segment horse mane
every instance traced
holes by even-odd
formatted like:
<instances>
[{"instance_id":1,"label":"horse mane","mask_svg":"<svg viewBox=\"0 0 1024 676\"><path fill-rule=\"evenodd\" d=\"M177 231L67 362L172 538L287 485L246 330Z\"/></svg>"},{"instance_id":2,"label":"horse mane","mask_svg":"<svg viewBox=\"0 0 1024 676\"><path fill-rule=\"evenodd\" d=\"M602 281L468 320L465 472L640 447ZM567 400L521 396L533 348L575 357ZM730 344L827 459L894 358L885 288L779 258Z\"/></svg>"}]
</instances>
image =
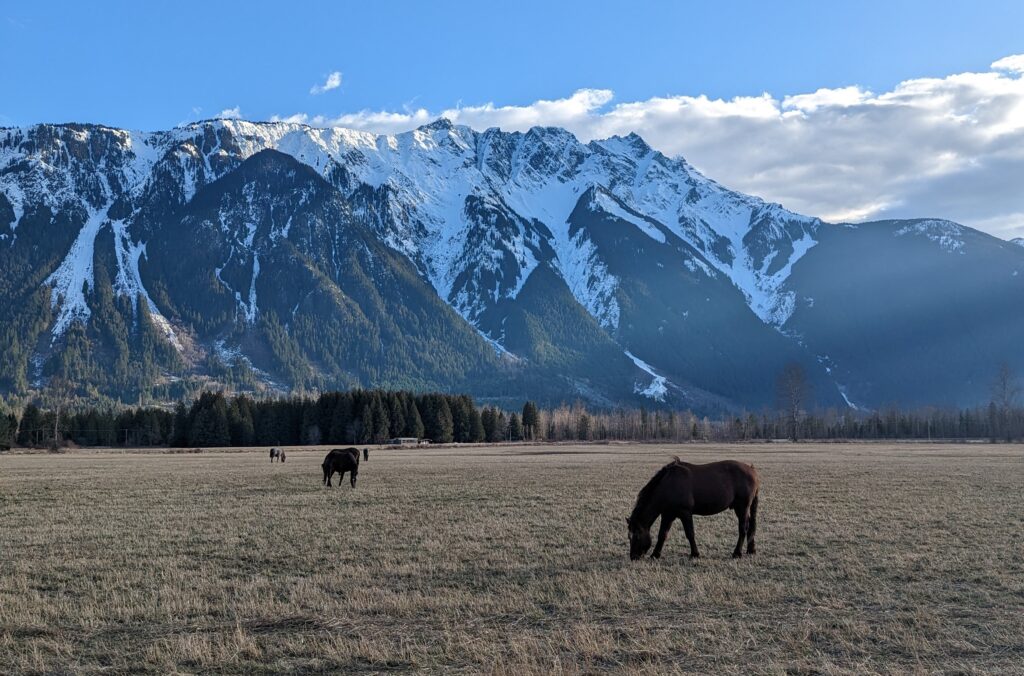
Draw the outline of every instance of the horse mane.
<instances>
[{"instance_id":1,"label":"horse mane","mask_svg":"<svg viewBox=\"0 0 1024 676\"><path fill-rule=\"evenodd\" d=\"M677 456L673 456L673 460L668 463L659 469L643 488L639 491L635 505L630 517L630 523L633 523L644 505L649 501L651 496L664 478L673 469L684 466L683 461Z\"/></svg>"}]
</instances>

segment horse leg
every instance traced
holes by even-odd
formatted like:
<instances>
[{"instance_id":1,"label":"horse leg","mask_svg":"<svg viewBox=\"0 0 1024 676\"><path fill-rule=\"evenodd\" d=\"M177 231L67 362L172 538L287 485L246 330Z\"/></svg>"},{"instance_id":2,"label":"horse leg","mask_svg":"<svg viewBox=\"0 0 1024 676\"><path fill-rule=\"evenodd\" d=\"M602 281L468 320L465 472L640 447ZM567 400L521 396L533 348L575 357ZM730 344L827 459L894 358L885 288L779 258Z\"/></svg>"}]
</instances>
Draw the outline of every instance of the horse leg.
<instances>
[{"instance_id":1,"label":"horse leg","mask_svg":"<svg viewBox=\"0 0 1024 676\"><path fill-rule=\"evenodd\" d=\"M733 558L742 558L742 546L748 530L749 514L748 507L745 505L735 509L738 522L738 539L733 554Z\"/></svg>"},{"instance_id":2,"label":"horse leg","mask_svg":"<svg viewBox=\"0 0 1024 676\"><path fill-rule=\"evenodd\" d=\"M755 554L755 538L757 519L757 513L759 496L755 495L750 507L750 513L747 534L747 555Z\"/></svg>"},{"instance_id":3,"label":"horse leg","mask_svg":"<svg viewBox=\"0 0 1024 676\"><path fill-rule=\"evenodd\" d=\"M666 514L662 514L661 519L657 542L651 557L656 559L660 558L662 550L674 518Z\"/></svg>"},{"instance_id":4,"label":"horse leg","mask_svg":"<svg viewBox=\"0 0 1024 676\"><path fill-rule=\"evenodd\" d=\"M693 520L692 513L686 511L681 517L683 524L685 533L690 545L690 558L699 558L699 553L695 539Z\"/></svg>"}]
</instances>

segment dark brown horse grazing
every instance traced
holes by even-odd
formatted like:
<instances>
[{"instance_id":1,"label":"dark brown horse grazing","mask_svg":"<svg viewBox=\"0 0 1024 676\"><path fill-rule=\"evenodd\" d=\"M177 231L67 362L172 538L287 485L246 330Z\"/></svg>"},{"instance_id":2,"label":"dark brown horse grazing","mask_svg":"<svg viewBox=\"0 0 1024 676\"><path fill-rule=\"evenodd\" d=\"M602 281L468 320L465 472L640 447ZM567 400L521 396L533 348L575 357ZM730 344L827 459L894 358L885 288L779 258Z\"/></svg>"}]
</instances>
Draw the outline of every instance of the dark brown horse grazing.
<instances>
[{"instance_id":1,"label":"dark brown horse grazing","mask_svg":"<svg viewBox=\"0 0 1024 676\"><path fill-rule=\"evenodd\" d=\"M656 519L661 518L657 543L651 557L659 559L672 523L677 518L681 520L690 546L690 558L697 558L699 554L694 535L693 515L713 515L732 508L738 519L739 537L733 553L734 559L742 556L742 544L746 538L748 554L754 554L759 488L759 477L753 466L734 461L723 461L700 465L683 462L676 457L673 461L661 468L639 493L632 513L627 520L630 542L630 559L636 560L642 557L651 546L650 529Z\"/></svg>"},{"instance_id":2,"label":"dark brown horse grazing","mask_svg":"<svg viewBox=\"0 0 1024 676\"><path fill-rule=\"evenodd\" d=\"M355 448L346 449L334 449L329 452L322 463L322 467L324 475L323 481L326 486L331 487L331 478L335 472L340 472L339 486L346 472L350 472L351 487L355 488L359 466L359 450Z\"/></svg>"},{"instance_id":3,"label":"dark brown horse grazing","mask_svg":"<svg viewBox=\"0 0 1024 676\"><path fill-rule=\"evenodd\" d=\"M273 464L273 460L278 459L281 463L285 462L286 456L284 450L279 448L270 448L270 460Z\"/></svg>"}]
</instances>

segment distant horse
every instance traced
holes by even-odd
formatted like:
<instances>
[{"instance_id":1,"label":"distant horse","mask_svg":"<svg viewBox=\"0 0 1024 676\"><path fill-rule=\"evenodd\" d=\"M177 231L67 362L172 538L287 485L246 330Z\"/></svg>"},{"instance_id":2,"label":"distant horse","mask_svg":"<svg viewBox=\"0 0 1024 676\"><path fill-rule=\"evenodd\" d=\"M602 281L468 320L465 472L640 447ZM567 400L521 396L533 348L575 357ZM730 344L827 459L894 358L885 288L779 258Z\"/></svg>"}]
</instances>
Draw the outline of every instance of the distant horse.
<instances>
[{"instance_id":1,"label":"distant horse","mask_svg":"<svg viewBox=\"0 0 1024 676\"><path fill-rule=\"evenodd\" d=\"M286 457L285 450L278 448L270 448L270 461L273 463L275 459L279 459L280 462L285 462Z\"/></svg>"},{"instance_id":2,"label":"distant horse","mask_svg":"<svg viewBox=\"0 0 1024 676\"><path fill-rule=\"evenodd\" d=\"M334 449L329 452L322 463L324 477L322 482L330 488L332 476L336 472L340 473L339 486L343 480L346 472L350 472L351 487L355 488L359 465L359 450L354 448Z\"/></svg>"},{"instance_id":3,"label":"distant horse","mask_svg":"<svg viewBox=\"0 0 1024 676\"><path fill-rule=\"evenodd\" d=\"M368 456L369 452L368 448L364 447L363 450L363 459L364 461L368 461Z\"/></svg>"},{"instance_id":4,"label":"distant horse","mask_svg":"<svg viewBox=\"0 0 1024 676\"><path fill-rule=\"evenodd\" d=\"M694 535L693 515L713 515L732 508L737 516L739 536L733 554L734 559L742 556L741 546L746 538L748 554L754 554L758 504L759 478L753 466L734 461L723 461L700 465L683 462L677 456L673 461L661 468L639 493L632 514L627 519L630 543L630 559L636 560L642 557L651 546L650 529L656 519L661 518L657 542L651 558L659 558L672 523L677 518L681 520L690 546L690 558L698 558L699 554Z\"/></svg>"}]
</instances>

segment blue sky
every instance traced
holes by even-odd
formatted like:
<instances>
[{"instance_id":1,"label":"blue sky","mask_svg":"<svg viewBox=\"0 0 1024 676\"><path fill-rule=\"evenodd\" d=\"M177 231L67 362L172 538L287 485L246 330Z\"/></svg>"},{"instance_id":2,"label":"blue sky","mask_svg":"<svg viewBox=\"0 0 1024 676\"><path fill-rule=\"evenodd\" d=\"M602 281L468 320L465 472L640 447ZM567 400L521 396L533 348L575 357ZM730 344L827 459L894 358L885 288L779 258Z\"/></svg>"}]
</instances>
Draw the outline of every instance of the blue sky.
<instances>
[{"instance_id":1,"label":"blue sky","mask_svg":"<svg viewBox=\"0 0 1024 676\"><path fill-rule=\"evenodd\" d=\"M86 121L142 129L162 129L197 116L206 117L236 106L250 120L302 112L331 116L364 109L400 110L407 105L436 110L462 104L517 104L563 96L581 88L610 88L621 101L671 94L705 94L716 99L767 92L783 95L856 84L879 91L906 79L983 68L1000 57L1024 50L1024 2L877 2L501 2L219 2L3 2L0 29L1 124L23 125L44 121ZM316 97L309 89L335 70L342 73L342 86Z\"/></svg>"},{"instance_id":2,"label":"blue sky","mask_svg":"<svg viewBox=\"0 0 1024 676\"><path fill-rule=\"evenodd\" d=\"M381 132L401 132L442 114L475 128L522 129L534 124L563 126L584 139L636 131L662 152L683 157L723 184L832 220L863 220L888 217L941 216L1005 237L1024 233L1024 74L1024 2L805 2L395 2L349 3L273 2L2 2L0 7L0 127L76 120L151 131L224 114L254 120L285 119L321 125L337 124Z\"/></svg>"}]
</instances>

